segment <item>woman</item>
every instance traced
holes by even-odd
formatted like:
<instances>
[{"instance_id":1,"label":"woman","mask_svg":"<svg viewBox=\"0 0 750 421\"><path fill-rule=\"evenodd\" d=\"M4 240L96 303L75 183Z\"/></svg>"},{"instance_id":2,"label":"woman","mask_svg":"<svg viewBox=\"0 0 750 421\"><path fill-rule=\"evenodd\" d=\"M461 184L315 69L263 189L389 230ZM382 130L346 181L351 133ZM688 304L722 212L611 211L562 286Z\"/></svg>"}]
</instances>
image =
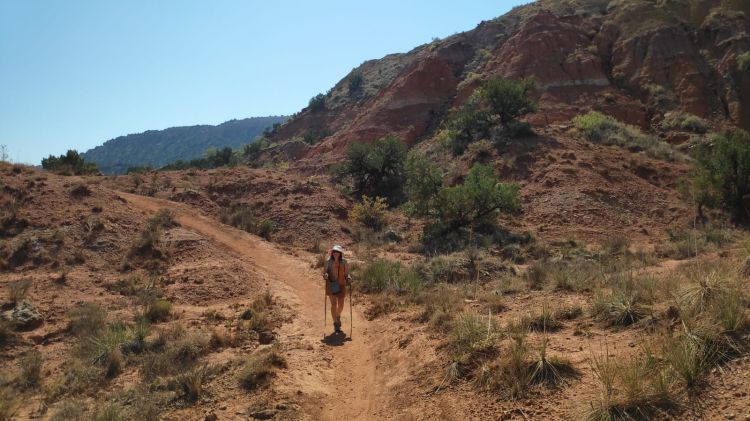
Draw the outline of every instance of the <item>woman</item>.
<instances>
[{"instance_id":1,"label":"woman","mask_svg":"<svg viewBox=\"0 0 750 421\"><path fill-rule=\"evenodd\" d=\"M335 333L342 333L341 326L340 316L344 308L346 288L351 280L347 263L343 256L343 248L339 245L335 245L332 249L323 270L323 276L326 282L326 295L329 297L331 305L331 315L332 315Z\"/></svg>"}]
</instances>

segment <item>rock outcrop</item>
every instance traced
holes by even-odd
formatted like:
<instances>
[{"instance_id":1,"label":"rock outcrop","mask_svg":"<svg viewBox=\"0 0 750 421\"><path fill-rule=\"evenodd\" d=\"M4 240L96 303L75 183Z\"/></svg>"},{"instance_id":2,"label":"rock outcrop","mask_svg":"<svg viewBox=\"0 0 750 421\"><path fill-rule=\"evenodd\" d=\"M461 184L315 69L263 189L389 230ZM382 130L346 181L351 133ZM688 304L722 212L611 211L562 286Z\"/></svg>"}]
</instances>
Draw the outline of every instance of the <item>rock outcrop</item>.
<instances>
[{"instance_id":1,"label":"rock outcrop","mask_svg":"<svg viewBox=\"0 0 750 421\"><path fill-rule=\"evenodd\" d=\"M326 97L326 110L305 109L272 135L272 140L282 144L310 133L323 134L311 148L276 148L286 157L301 158L296 165L318 171L339 159L354 140L368 142L392 133L411 145L431 137L447 116L450 109L461 104L482 81L495 77L513 78L532 77L536 81L539 112L528 117L535 126L544 126L568 120L579 113L594 109L645 129L656 128L664 113L676 110L694 114L714 122L717 127L733 125L750 129L750 75L738 67L737 56L750 50L750 3L713 0L676 0L657 2L642 0L620 1L589 0L572 3L563 1L543 0L515 9L502 17L482 23L472 30L416 48L405 54L396 54L364 63L332 88ZM362 78L362 87L354 92L348 87L352 77Z\"/></svg>"}]
</instances>

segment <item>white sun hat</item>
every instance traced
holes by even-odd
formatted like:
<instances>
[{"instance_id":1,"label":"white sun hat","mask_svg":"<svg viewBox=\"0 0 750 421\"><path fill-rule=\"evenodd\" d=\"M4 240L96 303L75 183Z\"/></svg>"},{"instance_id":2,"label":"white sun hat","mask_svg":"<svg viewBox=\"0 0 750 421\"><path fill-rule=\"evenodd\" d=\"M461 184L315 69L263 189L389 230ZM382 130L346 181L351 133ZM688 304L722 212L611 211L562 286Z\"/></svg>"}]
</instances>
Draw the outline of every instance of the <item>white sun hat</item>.
<instances>
[{"instance_id":1,"label":"white sun hat","mask_svg":"<svg viewBox=\"0 0 750 421\"><path fill-rule=\"evenodd\" d=\"M339 252L343 254L344 250L342 246L338 245L334 245L332 249L332 251L337 252Z\"/></svg>"}]
</instances>

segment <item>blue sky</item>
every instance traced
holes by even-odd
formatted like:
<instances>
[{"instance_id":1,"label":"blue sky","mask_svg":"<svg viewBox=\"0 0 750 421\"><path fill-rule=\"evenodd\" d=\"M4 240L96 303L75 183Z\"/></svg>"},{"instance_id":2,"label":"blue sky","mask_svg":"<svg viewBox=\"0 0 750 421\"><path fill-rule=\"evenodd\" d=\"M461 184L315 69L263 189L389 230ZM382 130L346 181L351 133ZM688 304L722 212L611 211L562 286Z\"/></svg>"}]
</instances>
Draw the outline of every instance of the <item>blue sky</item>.
<instances>
[{"instance_id":1,"label":"blue sky","mask_svg":"<svg viewBox=\"0 0 750 421\"><path fill-rule=\"evenodd\" d=\"M84 151L116 136L181 125L216 124L233 118L294 113L305 106L310 97L326 90L363 61L409 50L432 39L474 28L481 21L497 17L523 1L380 0L375 2L329 1L259 1L190 0L126 1L0 0L0 144L7 145L12 161L36 164L47 155L64 153L69 147Z\"/></svg>"}]
</instances>

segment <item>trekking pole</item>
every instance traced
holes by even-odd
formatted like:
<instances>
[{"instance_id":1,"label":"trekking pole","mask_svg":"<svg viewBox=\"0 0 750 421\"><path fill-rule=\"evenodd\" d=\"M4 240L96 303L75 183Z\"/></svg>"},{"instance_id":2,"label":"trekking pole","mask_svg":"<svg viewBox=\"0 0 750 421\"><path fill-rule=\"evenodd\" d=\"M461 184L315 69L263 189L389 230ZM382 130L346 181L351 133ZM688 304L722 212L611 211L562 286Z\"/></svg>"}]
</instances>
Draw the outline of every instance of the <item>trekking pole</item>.
<instances>
[{"instance_id":1,"label":"trekking pole","mask_svg":"<svg viewBox=\"0 0 750 421\"><path fill-rule=\"evenodd\" d=\"M353 322L352 297L352 292L353 286L350 280L349 285L350 305L350 339L352 338L353 330Z\"/></svg>"},{"instance_id":2,"label":"trekking pole","mask_svg":"<svg viewBox=\"0 0 750 421\"><path fill-rule=\"evenodd\" d=\"M324 322L323 337L325 340L325 335L327 323L327 297L325 287L324 289Z\"/></svg>"}]
</instances>

